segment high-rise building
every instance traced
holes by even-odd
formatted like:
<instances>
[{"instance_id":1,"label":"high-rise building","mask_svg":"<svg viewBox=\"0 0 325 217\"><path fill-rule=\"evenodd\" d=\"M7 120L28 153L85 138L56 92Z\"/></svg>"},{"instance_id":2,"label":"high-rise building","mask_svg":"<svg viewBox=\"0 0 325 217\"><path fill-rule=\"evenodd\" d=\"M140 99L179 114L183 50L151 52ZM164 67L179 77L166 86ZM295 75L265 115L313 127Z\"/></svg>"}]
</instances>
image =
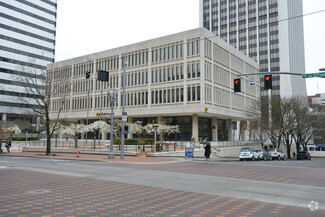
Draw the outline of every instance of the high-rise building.
<instances>
[{"instance_id":1,"label":"high-rise building","mask_svg":"<svg viewBox=\"0 0 325 217\"><path fill-rule=\"evenodd\" d=\"M261 72L286 72L305 73L303 18L302 0L200 0L200 25L205 28L211 31L236 48L255 60L259 63ZM273 75L273 82L272 95L284 97L298 95L303 96L307 96L305 80L300 76L280 74L282 75ZM263 87L263 79L261 79L261 99L267 97L268 93Z\"/></svg>"},{"instance_id":2,"label":"high-rise building","mask_svg":"<svg viewBox=\"0 0 325 217\"><path fill-rule=\"evenodd\" d=\"M31 120L30 110L26 109L26 105L18 97L23 97L28 100L31 96L27 94L24 88L24 84L15 79L15 76L41 76L36 72L41 70L46 71L47 64L54 62L55 47L56 29L57 0L1 0L0 3L0 90L0 118L4 121L13 121L17 119L24 118ZM33 74L29 73L33 70Z\"/></svg>"}]
</instances>

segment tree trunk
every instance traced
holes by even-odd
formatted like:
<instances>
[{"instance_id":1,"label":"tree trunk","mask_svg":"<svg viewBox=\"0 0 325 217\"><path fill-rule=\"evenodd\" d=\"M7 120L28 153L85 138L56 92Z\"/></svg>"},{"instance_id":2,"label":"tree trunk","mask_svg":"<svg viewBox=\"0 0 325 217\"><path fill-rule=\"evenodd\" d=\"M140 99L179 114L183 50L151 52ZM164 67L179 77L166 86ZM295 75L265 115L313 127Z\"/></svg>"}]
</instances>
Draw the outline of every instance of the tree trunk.
<instances>
[{"instance_id":1,"label":"tree trunk","mask_svg":"<svg viewBox=\"0 0 325 217\"><path fill-rule=\"evenodd\" d=\"M78 148L78 135L76 135L74 136L75 142L75 148Z\"/></svg>"},{"instance_id":2,"label":"tree trunk","mask_svg":"<svg viewBox=\"0 0 325 217\"><path fill-rule=\"evenodd\" d=\"M48 133L47 135L47 144L46 151L46 155L50 155L51 153L51 137Z\"/></svg>"},{"instance_id":3,"label":"tree trunk","mask_svg":"<svg viewBox=\"0 0 325 217\"><path fill-rule=\"evenodd\" d=\"M146 141L144 137L143 142L143 152L145 152L145 149Z\"/></svg>"}]
</instances>

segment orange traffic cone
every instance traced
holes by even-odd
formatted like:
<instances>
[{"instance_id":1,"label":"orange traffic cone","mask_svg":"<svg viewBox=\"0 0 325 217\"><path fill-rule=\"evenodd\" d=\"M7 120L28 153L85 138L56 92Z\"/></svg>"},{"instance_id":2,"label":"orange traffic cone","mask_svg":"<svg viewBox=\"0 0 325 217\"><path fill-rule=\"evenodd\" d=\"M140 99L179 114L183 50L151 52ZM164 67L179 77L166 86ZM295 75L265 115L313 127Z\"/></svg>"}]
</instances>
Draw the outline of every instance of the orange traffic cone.
<instances>
[{"instance_id":1,"label":"orange traffic cone","mask_svg":"<svg viewBox=\"0 0 325 217\"><path fill-rule=\"evenodd\" d=\"M80 152L79 148L78 150L77 148L76 157L79 158Z\"/></svg>"}]
</instances>

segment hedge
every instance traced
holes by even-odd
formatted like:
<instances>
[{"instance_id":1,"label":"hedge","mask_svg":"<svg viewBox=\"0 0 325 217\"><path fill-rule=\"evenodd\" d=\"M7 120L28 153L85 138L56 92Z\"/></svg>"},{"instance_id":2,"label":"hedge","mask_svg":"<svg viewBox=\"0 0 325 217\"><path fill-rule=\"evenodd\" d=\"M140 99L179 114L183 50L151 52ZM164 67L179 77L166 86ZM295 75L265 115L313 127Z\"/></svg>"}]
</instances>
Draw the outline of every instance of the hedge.
<instances>
[{"instance_id":1,"label":"hedge","mask_svg":"<svg viewBox=\"0 0 325 217\"><path fill-rule=\"evenodd\" d=\"M124 140L124 144L127 145L138 145L138 139L136 138L127 138ZM149 145L154 143L154 139L148 138L146 140L145 138L146 144L147 145ZM113 144L118 145L119 143L119 138L117 138L113 140ZM140 139L140 145L143 145L144 139Z\"/></svg>"},{"instance_id":2,"label":"hedge","mask_svg":"<svg viewBox=\"0 0 325 217\"><path fill-rule=\"evenodd\" d=\"M11 137L12 141L26 141L26 137L12 137L12 139ZM27 137L27 141L38 141L39 139L39 137Z\"/></svg>"}]
</instances>

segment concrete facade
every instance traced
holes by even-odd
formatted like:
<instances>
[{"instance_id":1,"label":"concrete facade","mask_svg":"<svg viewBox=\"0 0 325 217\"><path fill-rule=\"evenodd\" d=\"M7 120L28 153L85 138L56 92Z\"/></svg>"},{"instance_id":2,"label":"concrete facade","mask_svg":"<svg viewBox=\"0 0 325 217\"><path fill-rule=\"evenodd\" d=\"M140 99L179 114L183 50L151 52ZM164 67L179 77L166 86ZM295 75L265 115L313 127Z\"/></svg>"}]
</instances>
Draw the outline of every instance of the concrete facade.
<instances>
[{"instance_id":1,"label":"concrete facade","mask_svg":"<svg viewBox=\"0 0 325 217\"><path fill-rule=\"evenodd\" d=\"M118 90L118 99L114 106L115 118L121 118L122 114L122 58L125 52L127 56L126 79L126 102L125 106L129 123L140 119L145 123L153 121L156 123L179 124L181 132L177 140L189 140L193 137L197 140L204 137L211 141L226 140L232 140L232 121L245 121L249 119L249 108L252 103L260 100L260 83L258 81L256 86L249 86L248 77L241 76L241 92L234 94L233 85L233 80L241 74L258 71L260 67L257 63L204 28L199 28L191 30L100 52L47 65L47 73L54 78L53 87L55 94L51 100L51 118L56 117L61 108L60 119L62 120L86 122L87 114L90 121L94 121L101 118L105 120L110 119L110 107L107 97L108 88ZM97 81L97 70L109 71L109 82ZM91 71L91 77L86 79L86 71ZM89 97L86 95L89 88Z\"/></svg>"},{"instance_id":2,"label":"concrete facade","mask_svg":"<svg viewBox=\"0 0 325 217\"><path fill-rule=\"evenodd\" d=\"M221 38L259 63L261 72L286 72L305 73L304 35L303 22L303 7L302 0L204 0L200 0L200 18L200 26L209 30ZM306 83L302 76L296 76L280 74L273 74L273 82L272 95L278 97L307 96ZM268 91L263 89L264 84L262 84L261 94L262 100L268 98Z\"/></svg>"}]
</instances>

